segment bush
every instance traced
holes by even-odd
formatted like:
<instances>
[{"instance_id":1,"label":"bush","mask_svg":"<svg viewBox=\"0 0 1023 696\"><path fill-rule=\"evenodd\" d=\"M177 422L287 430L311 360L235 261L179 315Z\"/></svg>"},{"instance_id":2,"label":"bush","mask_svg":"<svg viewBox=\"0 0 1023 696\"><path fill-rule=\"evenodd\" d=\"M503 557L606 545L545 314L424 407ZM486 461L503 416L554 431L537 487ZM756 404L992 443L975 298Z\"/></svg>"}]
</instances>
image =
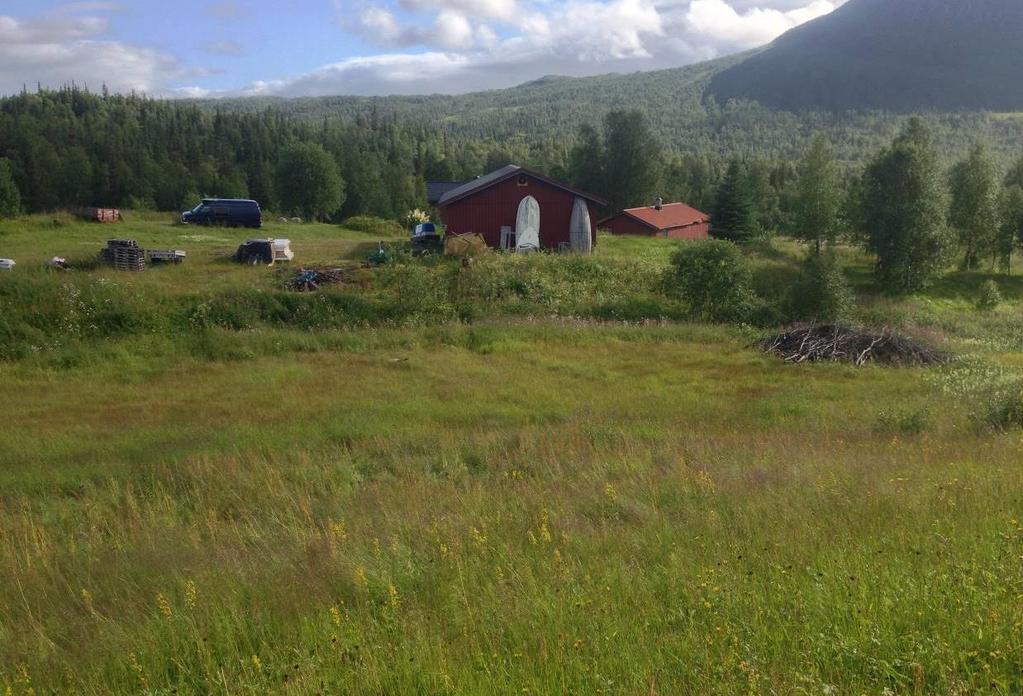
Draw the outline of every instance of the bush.
<instances>
[{"instance_id":1,"label":"bush","mask_svg":"<svg viewBox=\"0 0 1023 696\"><path fill-rule=\"evenodd\" d=\"M344 228L382 238L402 236L406 233L397 222L371 216L355 216L344 221L340 224Z\"/></svg>"},{"instance_id":2,"label":"bush","mask_svg":"<svg viewBox=\"0 0 1023 696\"><path fill-rule=\"evenodd\" d=\"M989 426L1000 431L1023 428L1023 386L1014 391L997 395L987 403L986 421Z\"/></svg>"},{"instance_id":3,"label":"bush","mask_svg":"<svg viewBox=\"0 0 1023 696\"><path fill-rule=\"evenodd\" d=\"M754 295L751 289L752 274L748 263L735 244L721 240L707 240L687 244L679 249L672 257L666 283L668 293L676 295L688 305L691 316L698 319L716 322L740 322L748 319L754 305Z\"/></svg>"},{"instance_id":4,"label":"bush","mask_svg":"<svg viewBox=\"0 0 1023 696\"><path fill-rule=\"evenodd\" d=\"M806 321L833 322L841 321L847 318L855 306L855 296L833 256L818 254L810 256L804 264L801 275L793 285L791 291L790 305L794 319Z\"/></svg>"},{"instance_id":5,"label":"bush","mask_svg":"<svg viewBox=\"0 0 1023 696\"><path fill-rule=\"evenodd\" d=\"M1004 301L997 283L993 280L988 280L982 284L976 304L978 310L986 312L993 311Z\"/></svg>"},{"instance_id":6,"label":"bush","mask_svg":"<svg viewBox=\"0 0 1023 696\"><path fill-rule=\"evenodd\" d=\"M876 430L882 433L887 433L909 435L918 435L931 428L931 414L927 408L903 411L891 409L884 409L879 412L877 419Z\"/></svg>"},{"instance_id":7,"label":"bush","mask_svg":"<svg viewBox=\"0 0 1023 696\"><path fill-rule=\"evenodd\" d=\"M1014 392L999 394L987 404L987 424L996 430L1010 430L1023 427L1023 385Z\"/></svg>"}]
</instances>

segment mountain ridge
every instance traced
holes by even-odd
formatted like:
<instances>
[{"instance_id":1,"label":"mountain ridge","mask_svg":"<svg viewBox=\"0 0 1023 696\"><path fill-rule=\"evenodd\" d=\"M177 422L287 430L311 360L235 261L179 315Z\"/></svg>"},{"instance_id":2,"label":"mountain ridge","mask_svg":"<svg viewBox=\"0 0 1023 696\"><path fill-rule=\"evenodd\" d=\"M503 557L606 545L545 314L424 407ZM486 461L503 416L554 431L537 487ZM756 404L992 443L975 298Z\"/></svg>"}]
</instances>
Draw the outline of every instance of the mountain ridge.
<instances>
[{"instance_id":1,"label":"mountain ridge","mask_svg":"<svg viewBox=\"0 0 1023 696\"><path fill-rule=\"evenodd\" d=\"M719 100L750 99L770 107L796 111L822 109L833 111L874 109L899 112L922 110L972 110L1013 111L1023 108L1023 1L1014 0L850 0L835 11L789 31L760 52L714 75L707 90Z\"/></svg>"}]
</instances>

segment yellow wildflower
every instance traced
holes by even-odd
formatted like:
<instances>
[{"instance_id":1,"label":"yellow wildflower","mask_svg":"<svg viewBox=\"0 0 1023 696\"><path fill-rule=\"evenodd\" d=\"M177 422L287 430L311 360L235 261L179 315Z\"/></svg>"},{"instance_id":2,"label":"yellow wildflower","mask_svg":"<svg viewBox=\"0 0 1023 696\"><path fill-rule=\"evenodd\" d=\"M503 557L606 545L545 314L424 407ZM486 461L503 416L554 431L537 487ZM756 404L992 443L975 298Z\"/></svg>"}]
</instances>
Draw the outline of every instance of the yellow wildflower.
<instances>
[{"instance_id":1,"label":"yellow wildflower","mask_svg":"<svg viewBox=\"0 0 1023 696\"><path fill-rule=\"evenodd\" d=\"M161 614L168 619L172 617L172 608L167 598L161 593L156 594L156 604Z\"/></svg>"},{"instance_id":2,"label":"yellow wildflower","mask_svg":"<svg viewBox=\"0 0 1023 696\"><path fill-rule=\"evenodd\" d=\"M193 609L197 603L197 586L195 582L191 580L188 580L185 585L184 600L185 604L188 609Z\"/></svg>"}]
</instances>

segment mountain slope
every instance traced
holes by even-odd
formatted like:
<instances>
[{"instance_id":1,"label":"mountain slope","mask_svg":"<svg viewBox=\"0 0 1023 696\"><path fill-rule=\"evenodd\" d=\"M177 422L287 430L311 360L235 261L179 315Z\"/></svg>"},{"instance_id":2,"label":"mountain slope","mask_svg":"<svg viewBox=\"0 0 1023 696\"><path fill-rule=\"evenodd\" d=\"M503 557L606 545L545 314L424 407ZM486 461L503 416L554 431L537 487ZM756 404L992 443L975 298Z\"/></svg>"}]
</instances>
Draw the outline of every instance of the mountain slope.
<instances>
[{"instance_id":1,"label":"mountain slope","mask_svg":"<svg viewBox=\"0 0 1023 696\"><path fill-rule=\"evenodd\" d=\"M1023 110L1023 0L850 0L834 12L786 33L763 51L713 77L708 91L720 101L736 98L754 99L765 105L792 110L825 109L832 111L874 109L894 111L981 109L1000 111Z\"/></svg>"}]
</instances>

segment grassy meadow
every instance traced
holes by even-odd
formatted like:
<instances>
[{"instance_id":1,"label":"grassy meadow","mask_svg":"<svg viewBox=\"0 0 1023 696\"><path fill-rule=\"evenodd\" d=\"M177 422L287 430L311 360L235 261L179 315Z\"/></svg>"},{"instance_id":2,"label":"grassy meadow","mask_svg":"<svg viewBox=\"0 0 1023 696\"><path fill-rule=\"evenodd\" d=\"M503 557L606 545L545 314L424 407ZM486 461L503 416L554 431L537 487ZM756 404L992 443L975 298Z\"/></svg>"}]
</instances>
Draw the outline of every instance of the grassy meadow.
<instances>
[{"instance_id":1,"label":"grassy meadow","mask_svg":"<svg viewBox=\"0 0 1023 696\"><path fill-rule=\"evenodd\" d=\"M923 295L893 300L873 293L867 258L845 249L842 262L859 295L858 320L897 325L958 356L949 366L902 369L825 364L793 367L749 348L764 329L693 324L657 286L674 241L603 238L594 259L492 256L467 269L442 260L410 260L354 272L351 284L312 295L285 292L282 271L234 265L225 260L248 231L182 228L155 214L104 227L38 217L0 223L0 254L19 261L14 273L0 275L0 423L0 686L6 694L150 694L1018 694L1023 692L1023 429L992 427L985 417L992 398L1016 387L1023 368L1023 280L995 275L1007 302L988 314L973 307L984 274L951 274ZM332 226L271 224L263 234L290 237L298 265L354 265L377 245L377 235ZM186 249L186 264L126 275L86 264L108 236L136 237L144 247ZM797 268L798 248L780 241L750 251L761 296L781 296ZM63 275L42 267L56 253L83 267Z\"/></svg>"}]
</instances>

